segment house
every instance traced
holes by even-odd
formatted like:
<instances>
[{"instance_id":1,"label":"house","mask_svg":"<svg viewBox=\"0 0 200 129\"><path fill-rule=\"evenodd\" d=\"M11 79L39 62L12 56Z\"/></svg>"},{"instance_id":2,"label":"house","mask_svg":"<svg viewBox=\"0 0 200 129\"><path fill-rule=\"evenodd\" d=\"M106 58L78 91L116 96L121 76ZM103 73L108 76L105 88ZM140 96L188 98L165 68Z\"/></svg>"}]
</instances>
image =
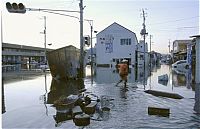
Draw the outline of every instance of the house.
<instances>
[{"instance_id":1,"label":"house","mask_svg":"<svg viewBox=\"0 0 200 129\"><path fill-rule=\"evenodd\" d=\"M200 35L194 35L193 37L192 35L193 41L194 43L195 41L195 55L196 53L195 57L196 56L194 64L195 64L195 82L196 84L200 84ZM200 85L195 86L198 88L200 88Z\"/></svg>"},{"instance_id":2,"label":"house","mask_svg":"<svg viewBox=\"0 0 200 129\"><path fill-rule=\"evenodd\" d=\"M136 62L137 62L137 66L139 67L143 67L144 65L144 59L145 61L145 65L146 67L149 63L149 58L148 49L148 45L146 42L144 45L144 40L140 40L138 44L135 46L137 47L136 51L137 55L136 53L137 57Z\"/></svg>"},{"instance_id":3,"label":"house","mask_svg":"<svg viewBox=\"0 0 200 129\"><path fill-rule=\"evenodd\" d=\"M153 51L149 52L150 55L150 59L149 63L151 63L151 65L155 65L160 63L161 58L161 54L157 52ZM165 59L167 60L166 61L170 60L170 57L169 57Z\"/></svg>"},{"instance_id":4,"label":"house","mask_svg":"<svg viewBox=\"0 0 200 129\"><path fill-rule=\"evenodd\" d=\"M119 63L121 60L126 59L128 60L129 64L129 66L134 67L136 62L136 57L135 53L137 41L136 34L128 29L115 22L97 34L96 53L96 66L99 67L115 67L115 65Z\"/></svg>"},{"instance_id":5,"label":"house","mask_svg":"<svg viewBox=\"0 0 200 129\"><path fill-rule=\"evenodd\" d=\"M91 64L91 60L94 62L93 63L95 62L96 52L96 48L92 48L93 54L92 53L93 60L92 59L91 56L91 49L90 47L87 51L86 49L85 60L86 64L89 65Z\"/></svg>"},{"instance_id":6,"label":"house","mask_svg":"<svg viewBox=\"0 0 200 129\"><path fill-rule=\"evenodd\" d=\"M173 51L172 49L173 62L175 62L179 60L186 60L187 58L187 46L188 44L192 44L192 40L175 40L173 43Z\"/></svg>"}]
</instances>

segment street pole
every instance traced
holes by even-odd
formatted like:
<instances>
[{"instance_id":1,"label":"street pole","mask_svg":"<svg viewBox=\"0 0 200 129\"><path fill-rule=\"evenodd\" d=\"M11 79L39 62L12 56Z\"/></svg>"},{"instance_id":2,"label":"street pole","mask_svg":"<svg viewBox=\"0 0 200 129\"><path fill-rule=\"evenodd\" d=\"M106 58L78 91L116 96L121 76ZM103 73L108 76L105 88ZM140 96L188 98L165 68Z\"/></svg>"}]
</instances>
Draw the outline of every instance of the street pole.
<instances>
[{"instance_id":1,"label":"street pole","mask_svg":"<svg viewBox=\"0 0 200 129\"><path fill-rule=\"evenodd\" d=\"M93 85L93 53L92 42L92 38L93 26L93 22L91 20L91 81Z\"/></svg>"},{"instance_id":2,"label":"street pole","mask_svg":"<svg viewBox=\"0 0 200 129\"><path fill-rule=\"evenodd\" d=\"M151 69L152 65L151 62L152 64L151 59L151 41L152 35L150 35L150 84L149 82L150 86L150 90L151 88Z\"/></svg>"},{"instance_id":3,"label":"street pole","mask_svg":"<svg viewBox=\"0 0 200 129\"><path fill-rule=\"evenodd\" d=\"M152 35L150 35L150 71L151 69L151 62L152 64L151 59L151 41Z\"/></svg>"},{"instance_id":4,"label":"street pole","mask_svg":"<svg viewBox=\"0 0 200 129\"><path fill-rule=\"evenodd\" d=\"M146 36L148 33L146 31L145 18L145 13L143 8L142 12L143 20L143 29L142 29L140 34L143 36L144 40L144 90L145 88L145 58L146 60L145 56L146 52L145 53L146 47L146 42L145 44L146 40L145 42Z\"/></svg>"},{"instance_id":5,"label":"street pole","mask_svg":"<svg viewBox=\"0 0 200 129\"><path fill-rule=\"evenodd\" d=\"M3 23L2 16L2 10L1 12L1 42L3 45L3 24L2 21Z\"/></svg>"},{"instance_id":6,"label":"street pole","mask_svg":"<svg viewBox=\"0 0 200 129\"><path fill-rule=\"evenodd\" d=\"M168 44L169 50L169 54L170 52L170 38L169 41L169 46Z\"/></svg>"},{"instance_id":7,"label":"street pole","mask_svg":"<svg viewBox=\"0 0 200 129\"><path fill-rule=\"evenodd\" d=\"M83 0L80 0L79 6L80 8L80 77L83 78L84 76L84 58L83 43L83 8L84 10L83 5Z\"/></svg>"},{"instance_id":8,"label":"street pole","mask_svg":"<svg viewBox=\"0 0 200 129\"><path fill-rule=\"evenodd\" d=\"M44 16L44 42L45 54L45 66L47 64L46 53L46 16Z\"/></svg>"}]
</instances>

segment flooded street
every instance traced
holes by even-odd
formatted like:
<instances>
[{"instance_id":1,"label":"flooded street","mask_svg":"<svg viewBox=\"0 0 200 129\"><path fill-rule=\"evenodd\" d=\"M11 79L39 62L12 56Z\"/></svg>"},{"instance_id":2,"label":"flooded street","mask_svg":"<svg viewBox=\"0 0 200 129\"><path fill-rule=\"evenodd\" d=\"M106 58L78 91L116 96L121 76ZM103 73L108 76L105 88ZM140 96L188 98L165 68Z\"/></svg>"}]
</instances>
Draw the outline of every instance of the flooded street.
<instances>
[{"instance_id":1,"label":"flooded street","mask_svg":"<svg viewBox=\"0 0 200 129\"><path fill-rule=\"evenodd\" d=\"M2 116L2 124L3 128L63 128L76 129L80 128L74 124L72 119L68 119L66 115L57 108L52 103L62 95L78 94L84 86L86 90L85 93L97 95L96 96L109 98L109 103L105 103L111 108L110 112L96 112L92 118L89 125L83 128L98 129L117 129L150 128L200 128L200 86L198 85L192 84L192 80L186 74L177 74L167 65L162 65L154 68L152 73L146 71L145 76L142 68L134 69L132 67L129 71L127 87L125 89L122 83L117 86L114 85L120 80L120 78L115 68L97 68L93 82L91 84L90 73L90 67L87 68L86 78L85 78L84 82L79 81L73 82L60 82L53 80L50 74L42 75L30 80L23 80L4 84L4 90L3 94L5 111ZM144 90L147 90L151 89L168 92L177 93L184 97L183 99L175 99L163 97L158 97L145 93ZM170 109L170 115L167 117L152 115L148 115L148 108L149 106L168 108ZM169 82L158 82L158 76L162 75L166 73L169 77ZM195 77L191 76L192 79Z\"/></svg>"}]
</instances>

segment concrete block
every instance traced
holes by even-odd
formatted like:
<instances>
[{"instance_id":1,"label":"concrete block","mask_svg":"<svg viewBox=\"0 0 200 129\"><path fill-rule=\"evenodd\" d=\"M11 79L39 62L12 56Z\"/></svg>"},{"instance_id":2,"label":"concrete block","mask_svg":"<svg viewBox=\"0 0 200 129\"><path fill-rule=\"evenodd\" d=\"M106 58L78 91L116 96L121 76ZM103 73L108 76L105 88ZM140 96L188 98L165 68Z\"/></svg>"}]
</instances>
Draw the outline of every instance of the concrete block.
<instances>
[{"instance_id":1,"label":"concrete block","mask_svg":"<svg viewBox=\"0 0 200 129\"><path fill-rule=\"evenodd\" d=\"M148 107L148 114L151 115L155 115L167 117L170 115L170 109L168 108L152 107Z\"/></svg>"}]
</instances>

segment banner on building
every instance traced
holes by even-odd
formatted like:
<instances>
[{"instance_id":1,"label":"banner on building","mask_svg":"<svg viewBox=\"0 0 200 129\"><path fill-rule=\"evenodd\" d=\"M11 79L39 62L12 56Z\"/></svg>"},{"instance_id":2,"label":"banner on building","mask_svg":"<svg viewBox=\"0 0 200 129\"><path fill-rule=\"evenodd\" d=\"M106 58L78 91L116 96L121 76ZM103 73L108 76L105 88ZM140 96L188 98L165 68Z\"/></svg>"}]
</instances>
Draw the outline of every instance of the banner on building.
<instances>
[{"instance_id":1,"label":"banner on building","mask_svg":"<svg viewBox=\"0 0 200 129\"><path fill-rule=\"evenodd\" d=\"M111 43L105 43L105 52L108 53L112 53L113 51L113 44Z\"/></svg>"},{"instance_id":2,"label":"banner on building","mask_svg":"<svg viewBox=\"0 0 200 129\"><path fill-rule=\"evenodd\" d=\"M189 64L190 66L192 62L192 45L191 44L187 44L187 61Z\"/></svg>"},{"instance_id":3,"label":"banner on building","mask_svg":"<svg viewBox=\"0 0 200 129\"><path fill-rule=\"evenodd\" d=\"M113 35L107 34L109 35L105 35L105 52L108 53L112 53L113 51L113 42L114 38Z\"/></svg>"}]
</instances>

